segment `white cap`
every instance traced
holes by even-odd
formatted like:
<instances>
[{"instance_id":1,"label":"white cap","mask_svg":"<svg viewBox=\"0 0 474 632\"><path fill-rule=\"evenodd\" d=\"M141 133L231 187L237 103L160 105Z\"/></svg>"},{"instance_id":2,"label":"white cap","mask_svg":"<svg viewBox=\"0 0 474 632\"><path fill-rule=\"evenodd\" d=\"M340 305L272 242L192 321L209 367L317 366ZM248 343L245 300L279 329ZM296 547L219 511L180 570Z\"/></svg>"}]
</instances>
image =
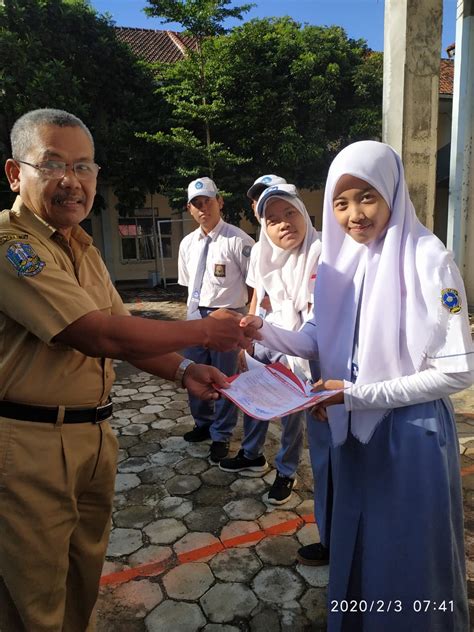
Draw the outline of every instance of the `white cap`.
<instances>
[{"instance_id":1,"label":"white cap","mask_svg":"<svg viewBox=\"0 0 474 632\"><path fill-rule=\"evenodd\" d=\"M195 180L191 182L188 186L188 203L192 201L192 199L198 196L204 196L209 197L216 198L219 192L214 182L210 178L206 177L202 177Z\"/></svg>"},{"instance_id":2,"label":"white cap","mask_svg":"<svg viewBox=\"0 0 474 632\"><path fill-rule=\"evenodd\" d=\"M253 184L247 192L247 197L253 200L257 200L263 191L268 187L274 185L282 184L286 184L288 182L283 178L273 174L269 174L257 178Z\"/></svg>"},{"instance_id":3,"label":"white cap","mask_svg":"<svg viewBox=\"0 0 474 632\"><path fill-rule=\"evenodd\" d=\"M274 196L291 198L295 200L301 201L296 187L292 184L287 184L286 181L282 184L277 184L266 188L260 196L257 203L257 212L260 217L263 216L266 203L270 198Z\"/></svg>"}]
</instances>

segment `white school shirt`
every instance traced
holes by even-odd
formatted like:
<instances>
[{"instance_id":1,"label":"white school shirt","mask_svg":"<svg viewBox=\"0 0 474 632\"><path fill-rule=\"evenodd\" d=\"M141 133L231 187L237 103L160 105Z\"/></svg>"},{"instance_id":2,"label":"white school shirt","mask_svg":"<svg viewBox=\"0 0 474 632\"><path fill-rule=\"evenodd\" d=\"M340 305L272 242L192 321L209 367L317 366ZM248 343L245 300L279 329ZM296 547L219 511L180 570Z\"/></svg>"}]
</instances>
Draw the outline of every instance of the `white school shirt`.
<instances>
[{"instance_id":1,"label":"white school shirt","mask_svg":"<svg viewBox=\"0 0 474 632\"><path fill-rule=\"evenodd\" d=\"M250 260L246 280L247 287L248 286L255 289L256 287L256 269L258 254L260 247L260 243L258 240L253 247L250 256Z\"/></svg>"},{"instance_id":2,"label":"white school shirt","mask_svg":"<svg viewBox=\"0 0 474 632\"><path fill-rule=\"evenodd\" d=\"M213 308L243 308L248 301L248 294L245 282L249 265L251 250L255 242L252 238L239 228L225 222L221 219L212 231L207 234L211 237L200 295L199 306ZM200 227L182 239L179 247L178 270L178 283L192 289L202 247L201 241L207 237ZM188 291L188 305L190 299Z\"/></svg>"}]
</instances>

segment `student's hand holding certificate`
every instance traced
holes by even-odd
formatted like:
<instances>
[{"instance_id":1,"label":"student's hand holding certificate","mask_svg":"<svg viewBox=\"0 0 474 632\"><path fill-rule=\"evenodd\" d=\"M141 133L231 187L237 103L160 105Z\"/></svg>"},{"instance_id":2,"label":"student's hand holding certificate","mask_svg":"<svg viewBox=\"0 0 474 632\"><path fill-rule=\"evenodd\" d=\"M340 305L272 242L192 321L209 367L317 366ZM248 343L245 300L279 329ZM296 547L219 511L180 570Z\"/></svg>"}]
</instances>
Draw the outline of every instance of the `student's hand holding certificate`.
<instances>
[{"instance_id":1,"label":"student's hand holding certificate","mask_svg":"<svg viewBox=\"0 0 474 632\"><path fill-rule=\"evenodd\" d=\"M311 392L312 385L301 380L289 369L281 363L274 363L256 368L230 378L228 388L222 389L215 384L216 389L224 396L228 398L246 413L256 419L266 420L287 415L294 412L308 408L333 396L336 391L319 391L315 393Z\"/></svg>"},{"instance_id":2,"label":"student's hand holding certificate","mask_svg":"<svg viewBox=\"0 0 474 632\"><path fill-rule=\"evenodd\" d=\"M327 381L320 380L312 385L311 391L316 393L321 392L333 391L335 393L323 401L325 403L318 403L311 409L311 413L318 421L327 421L328 417L326 411L327 406L339 404L344 404L344 382L341 380L330 380L325 380Z\"/></svg>"}]
</instances>

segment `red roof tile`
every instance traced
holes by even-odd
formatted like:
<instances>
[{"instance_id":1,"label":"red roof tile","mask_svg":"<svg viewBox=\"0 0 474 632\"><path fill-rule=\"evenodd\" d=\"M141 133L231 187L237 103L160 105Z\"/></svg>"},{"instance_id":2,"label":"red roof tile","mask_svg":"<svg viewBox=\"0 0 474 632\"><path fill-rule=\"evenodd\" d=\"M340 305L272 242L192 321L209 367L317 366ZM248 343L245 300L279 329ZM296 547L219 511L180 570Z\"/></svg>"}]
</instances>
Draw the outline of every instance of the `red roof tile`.
<instances>
[{"instance_id":1,"label":"red roof tile","mask_svg":"<svg viewBox=\"0 0 474 632\"><path fill-rule=\"evenodd\" d=\"M454 64L454 60L450 59L441 59L440 66L440 74L439 93L446 95L453 95Z\"/></svg>"},{"instance_id":2,"label":"red roof tile","mask_svg":"<svg viewBox=\"0 0 474 632\"><path fill-rule=\"evenodd\" d=\"M151 63L156 62L174 62L183 58L185 51L187 47L193 47L193 38L177 32L164 30L159 30L125 27L115 27L115 31L118 39L129 46L134 54L146 61Z\"/></svg>"}]
</instances>

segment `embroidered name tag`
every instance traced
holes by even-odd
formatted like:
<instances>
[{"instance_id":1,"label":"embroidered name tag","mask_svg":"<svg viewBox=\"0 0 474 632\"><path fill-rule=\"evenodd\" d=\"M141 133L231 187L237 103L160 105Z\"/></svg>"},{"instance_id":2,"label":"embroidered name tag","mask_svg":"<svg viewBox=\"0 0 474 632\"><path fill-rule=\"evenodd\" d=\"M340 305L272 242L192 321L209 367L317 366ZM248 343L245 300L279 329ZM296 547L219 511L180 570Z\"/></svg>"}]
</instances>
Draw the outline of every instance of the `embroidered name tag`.
<instances>
[{"instance_id":1,"label":"embroidered name tag","mask_svg":"<svg viewBox=\"0 0 474 632\"><path fill-rule=\"evenodd\" d=\"M19 276L34 276L40 273L46 264L38 256L30 244L17 242L9 246L6 255L7 260L10 262L17 271Z\"/></svg>"},{"instance_id":2,"label":"embroidered name tag","mask_svg":"<svg viewBox=\"0 0 474 632\"><path fill-rule=\"evenodd\" d=\"M441 293L441 300L443 305L453 314L459 313L461 310L461 299L457 290L452 288L444 288Z\"/></svg>"},{"instance_id":3,"label":"embroidered name tag","mask_svg":"<svg viewBox=\"0 0 474 632\"><path fill-rule=\"evenodd\" d=\"M6 235L0 236L0 246L10 241L23 240L28 239L28 235L24 234L16 234L12 233Z\"/></svg>"},{"instance_id":4,"label":"embroidered name tag","mask_svg":"<svg viewBox=\"0 0 474 632\"><path fill-rule=\"evenodd\" d=\"M215 264L214 269L214 276L217 277L225 277L226 275L226 265L224 264Z\"/></svg>"}]
</instances>

